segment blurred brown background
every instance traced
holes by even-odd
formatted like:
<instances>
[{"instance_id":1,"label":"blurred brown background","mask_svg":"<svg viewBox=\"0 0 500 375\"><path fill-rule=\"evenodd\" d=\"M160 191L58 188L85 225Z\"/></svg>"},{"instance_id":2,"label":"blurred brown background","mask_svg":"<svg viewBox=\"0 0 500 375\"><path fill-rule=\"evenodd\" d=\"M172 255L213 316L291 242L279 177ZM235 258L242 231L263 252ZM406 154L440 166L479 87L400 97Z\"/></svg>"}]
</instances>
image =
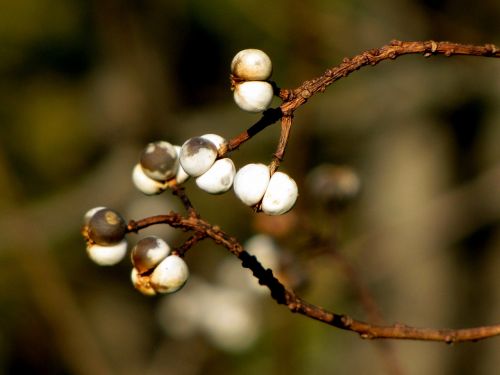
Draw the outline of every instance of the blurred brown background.
<instances>
[{"instance_id":1,"label":"blurred brown background","mask_svg":"<svg viewBox=\"0 0 500 375\"><path fill-rule=\"evenodd\" d=\"M146 198L134 189L129 175L141 149L149 140L164 139L177 144L192 136L213 132L231 138L254 123L259 116L242 112L233 104L228 78L230 59L240 48L261 48L271 56L274 66L273 79L282 87L292 88L348 57L394 40L447 40L475 44L500 43L500 2L491 0L477 2L437 0L329 1L117 1L37 0L0 3L0 16L0 372L7 374L213 374L218 373L329 374L494 374L500 367L500 339L457 345L415 342L370 342L288 312L265 295L251 306L258 311L244 317L253 337L240 333L244 344L224 345L200 330L176 335L162 313L165 299L191 295L188 290L162 298L145 298L131 287L129 260L108 269L90 263L79 233L83 212L101 204L117 209L129 220L180 208L168 194ZM417 326L459 328L500 322L500 67L497 59L407 56L360 71L334 85L298 111L283 168L297 180L301 194L295 212L312 229L309 234L297 229L276 239L300 282L300 294L315 304L362 319L370 319L345 264L352 266L355 279L369 290L387 323L402 322ZM187 182L188 193L203 216L243 241L255 234L275 227L240 205L231 192L222 196L209 196ZM325 204L307 183L310 170L321 164L348 165L363 184L359 195L346 204ZM217 269L231 257L224 249L207 242L191 250L186 257L195 281L217 289ZM269 162L280 131L272 126L232 155L237 167L249 162ZM150 231L169 239L175 247L185 236L161 227ZM220 306L231 300L230 294L220 294ZM225 308L215 315L228 324ZM314 242L330 244L321 250Z\"/></svg>"}]
</instances>

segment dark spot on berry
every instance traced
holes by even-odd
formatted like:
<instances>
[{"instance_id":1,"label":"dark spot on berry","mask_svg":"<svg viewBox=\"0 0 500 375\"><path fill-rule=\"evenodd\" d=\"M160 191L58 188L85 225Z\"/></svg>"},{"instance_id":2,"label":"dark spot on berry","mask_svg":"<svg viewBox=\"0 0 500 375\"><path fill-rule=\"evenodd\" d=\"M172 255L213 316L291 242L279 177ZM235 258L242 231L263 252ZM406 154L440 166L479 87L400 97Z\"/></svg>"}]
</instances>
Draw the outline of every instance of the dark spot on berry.
<instances>
[{"instance_id":1,"label":"dark spot on berry","mask_svg":"<svg viewBox=\"0 0 500 375\"><path fill-rule=\"evenodd\" d=\"M96 212L89 221L88 226L88 237L97 244L105 246L108 245L113 245L122 241L126 233L126 222L120 214L113 210L105 208Z\"/></svg>"}]
</instances>

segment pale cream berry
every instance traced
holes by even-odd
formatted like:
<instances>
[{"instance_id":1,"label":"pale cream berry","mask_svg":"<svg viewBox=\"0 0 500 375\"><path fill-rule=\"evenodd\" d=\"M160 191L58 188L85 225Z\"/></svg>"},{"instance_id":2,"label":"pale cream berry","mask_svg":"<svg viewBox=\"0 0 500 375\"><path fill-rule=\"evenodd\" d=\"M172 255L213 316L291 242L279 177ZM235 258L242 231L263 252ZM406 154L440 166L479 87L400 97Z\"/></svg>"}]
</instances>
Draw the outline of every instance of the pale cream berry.
<instances>
[{"instance_id":1,"label":"pale cream berry","mask_svg":"<svg viewBox=\"0 0 500 375\"><path fill-rule=\"evenodd\" d=\"M156 236L148 236L138 241L131 251L131 260L134 267L140 274L150 271L160 263L164 259L168 256L171 250L169 245L162 239Z\"/></svg>"},{"instance_id":2,"label":"pale cream berry","mask_svg":"<svg viewBox=\"0 0 500 375\"><path fill-rule=\"evenodd\" d=\"M264 213L271 215L280 215L285 213L291 209L294 205L298 196L298 190L296 182L286 174L282 172L275 172L270 180L269 184L262 200L262 209Z\"/></svg>"},{"instance_id":3,"label":"pale cream berry","mask_svg":"<svg viewBox=\"0 0 500 375\"><path fill-rule=\"evenodd\" d=\"M175 178L176 181L179 185L185 182L190 177L189 174L187 174L180 163L179 164L178 169ZM174 145L174 147L176 151L178 157L180 158L180 156L181 146L178 145Z\"/></svg>"},{"instance_id":4,"label":"pale cream berry","mask_svg":"<svg viewBox=\"0 0 500 375\"><path fill-rule=\"evenodd\" d=\"M250 112L261 112L267 109L270 105L272 101L274 93L273 88L268 82L260 81L245 81L236 85L233 94L234 101L241 109Z\"/></svg>"},{"instance_id":5,"label":"pale cream berry","mask_svg":"<svg viewBox=\"0 0 500 375\"><path fill-rule=\"evenodd\" d=\"M87 253L90 259L99 265L103 266L107 266L114 265L121 261L125 257L127 250L127 241L124 239L118 243L113 245L87 244Z\"/></svg>"},{"instance_id":6,"label":"pale cream berry","mask_svg":"<svg viewBox=\"0 0 500 375\"><path fill-rule=\"evenodd\" d=\"M152 273L150 278L151 286L159 293L172 293L177 291L184 286L189 276L189 271L187 265L183 259L177 255L169 255L161 262L157 266Z\"/></svg>"},{"instance_id":7,"label":"pale cream berry","mask_svg":"<svg viewBox=\"0 0 500 375\"><path fill-rule=\"evenodd\" d=\"M257 49L246 49L237 53L234 57L231 63L231 73L242 80L251 81L262 81L266 80L271 76L272 70L272 64L271 60L267 54L261 50Z\"/></svg>"},{"instance_id":8,"label":"pale cream berry","mask_svg":"<svg viewBox=\"0 0 500 375\"><path fill-rule=\"evenodd\" d=\"M270 180L270 174L268 166L261 164L256 164L252 163L243 167L236 173L233 185L236 196L245 204L249 206L252 206L260 202L266 191Z\"/></svg>"},{"instance_id":9,"label":"pale cream berry","mask_svg":"<svg viewBox=\"0 0 500 375\"><path fill-rule=\"evenodd\" d=\"M173 145L165 141L156 141L148 144L143 151L140 158L140 164L145 174L149 177L157 181L163 182L175 176L176 175L179 163L178 156Z\"/></svg>"},{"instance_id":10,"label":"pale cream berry","mask_svg":"<svg viewBox=\"0 0 500 375\"><path fill-rule=\"evenodd\" d=\"M200 137L206 139L213 143L216 147L218 149L220 149L223 145L227 143L226 139L219 135L215 134L205 134Z\"/></svg>"},{"instance_id":11,"label":"pale cream berry","mask_svg":"<svg viewBox=\"0 0 500 375\"><path fill-rule=\"evenodd\" d=\"M199 188L211 194L220 194L229 190L233 183L234 177L236 172L234 164L230 158L224 158L216 161L208 171L196 178L196 183Z\"/></svg>"},{"instance_id":12,"label":"pale cream berry","mask_svg":"<svg viewBox=\"0 0 500 375\"><path fill-rule=\"evenodd\" d=\"M182 167L188 175L196 177L201 175L207 171L214 163L217 157L217 147L210 141L201 137L194 137L185 142L181 147L180 156L180 162Z\"/></svg>"},{"instance_id":13,"label":"pale cream berry","mask_svg":"<svg viewBox=\"0 0 500 375\"><path fill-rule=\"evenodd\" d=\"M134 167L132 174L132 180L134 185L138 190L147 195L154 195L162 193L166 189L164 184L149 177L144 173L143 169L139 163Z\"/></svg>"}]
</instances>

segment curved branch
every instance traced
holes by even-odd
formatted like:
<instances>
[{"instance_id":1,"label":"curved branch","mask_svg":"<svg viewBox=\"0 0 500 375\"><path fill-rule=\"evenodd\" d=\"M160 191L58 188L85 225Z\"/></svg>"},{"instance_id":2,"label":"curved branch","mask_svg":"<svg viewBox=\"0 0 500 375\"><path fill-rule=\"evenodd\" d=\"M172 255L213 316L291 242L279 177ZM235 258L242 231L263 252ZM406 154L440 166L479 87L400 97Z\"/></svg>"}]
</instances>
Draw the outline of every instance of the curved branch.
<instances>
[{"instance_id":1,"label":"curved branch","mask_svg":"<svg viewBox=\"0 0 500 375\"><path fill-rule=\"evenodd\" d=\"M500 324L496 325L462 329L436 329L411 327L403 324L396 324L388 326L371 324L366 322L356 320L346 314L338 314L309 303L299 297L292 291L287 289L273 274L272 270L264 268L255 257L246 252L236 238L232 237L217 226L213 226L204 220L194 216L185 217L173 212L166 215L159 215L150 217L137 221L131 221L128 226L128 232L135 232L152 225L165 224L188 231L193 231L201 237L210 237L214 242L223 246L242 261L242 266L251 270L261 285L267 286L271 293L271 297L279 304L286 305L291 312L297 313L341 329L357 333L364 339L399 339L437 341L448 343L456 343L468 341L475 341L500 335Z\"/></svg>"},{"instance_id":2,"label":"curved branch","mask_svg":"<svg viewBox=\"0 0 500 375\"><path fill-rule=\"evenodd\" d=\"M373 66L385 60L391 60L403 55L412 54L423 54L426 58L435 55L444 55L446 56L461 55L491 57L500 57L500 51L494 44L487 44L483 46L478 46L447 42L423 41L402 41L394 40L387 45L366 51L351 58L344 58L342 63L337 66L326 70L322 76L306 81L296 89L290 90L281 90L280 96L283 100L281 107L282 113L291 113L306 102L310 97L319 92L323 92L326 88L334 82L347 76L365 66Z\"/></svg>"},{"instance_id":3,"label":"curved branch","mask_svg":"<svg viewBox=\"0 0 500 375\"><path fill-rule=\"evenodd\" d=\"M457 43L429 41L405 41L393 40L387 45L366 51L351 58L344 58L340 65L327 69L322 76L306 81L294 89L279 89L275 86L275 91L283 101L280 107L266 110L259 121L247 130L230 140L226 146L219 150L219 157L225 156L268 126L275 123L284 115L293 117L293 112L306 102L311 97L319 92L324 92L328 86L338 80L347 76L365 66L373 66L385 60L393 60L400 56L410 54L423 54L426 58L435 55L443 55L449 57L455 55L493 57L500 58L500 49L491 43L483 46L469 45ZM276 157L272 164L279 164Z\"/></svg>"}]
</instances>

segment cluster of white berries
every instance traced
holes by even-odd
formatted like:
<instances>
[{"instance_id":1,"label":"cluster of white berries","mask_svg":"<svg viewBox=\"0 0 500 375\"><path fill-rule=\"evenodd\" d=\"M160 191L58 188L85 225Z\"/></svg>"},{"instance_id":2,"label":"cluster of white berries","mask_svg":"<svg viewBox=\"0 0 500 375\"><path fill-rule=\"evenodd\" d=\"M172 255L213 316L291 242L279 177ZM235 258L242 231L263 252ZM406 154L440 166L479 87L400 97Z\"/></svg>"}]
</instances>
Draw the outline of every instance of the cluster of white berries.
<instances>
[{"instance_id":1,"label":"cluster of white berries","mask_svg":"<svg viewBox=\"0 0 500 375\"><path fill-rule=\"evenodd\" d=\"M258 209L269 215L282 215L293 207L298 196L298 190L296 182L282 171L271 174L269 167L263 164L248 164L237 171L231 158L221 157L227 147L227 140L216 134L207 134L189 139L180 146L164 141L151 142L142 151L139 162L133 168L132 179L135 186L146 195L160 194L171 186L184 183L189 177L194 177L197 187L211 194L221 194L234 187L235 195L245 204ZM176 292L184 285L189 275L188 267L182 258L170 249L169 245L159 237L151 236L139 241L132 250L131 255L133 267L131 278L134 285L139 291L147 295ZM235 101L241 109L252 112L261 112L268 108L274 95L274 88L268 81L272 72L271 60L263 51L255 49L247 49L239 52L232 61L231 70ZM125 257L127 250L127 242L125 238L127 231L127 225L120 213L105 207L96 207L85 213L83 233L87 243L87 252L90 258L99 265L114 265Z\"/></svg>"},{"instance_id":2,"label":"cluster of white berries","mask_svg":"<svg viewBox=\"0 0 500 375\"><path fill-rule=\"evenodd\" d=\"M178 183L182 183L190 176L195 177L196 185L201 189L212 194L220 194L226 192L234 185L234 191L237 197L245 204L249 206L260 205L263 212L270 215L279 215L285 213L291 209L295 203L298 196L298 190L295 181L283 172L276 172L271 177L269 167L263 164L248 164L236 172L234 164L230 158L217 158L219 149L227 142L224 138L215 134L207 134L200 137L195 137L188 140L181 147L172 145L164 141L159 141L148 144L142 153L140 162L135 167L133 173L133 181L136 187L145 194L156 194L165 190L168 186L168 182L173 178Z\"/></svg>"},{"instance_id":3,"label":"cluster of white berries","mask_svg":"<svg viewBox=\"0 0 500 375\"><path fill-rule=\"evenodd\" d=\"M184 182L190 177L179 164L179 156L181 147L164 141L156 141L148 144L144 149L141 154L139 163L133 168L132 178L134 185L142 192L147 195L153 195L161 193L168 188L167 181L174 179L179 184Z\"/></svg>"},{"instance_id":4,"label":"cluster of white berries","mask_svg":"<svg viewBox=\"0 0 500 375\"><path fill-rule=\"evenodd\" d=\"M150 236L139 240L132 250L131 257L133 267L131 276L132 282L139 291L147 295L154 295L158 293L172 293L180 289L188 279L189 271L185 261L176 254L172 254L170 247L164 240L155 236ZM96 263L103 266L116 264L125 257L127 249L127 242L125 238L127 227L125 220L117 211L104 207L97 207L88 211L84 216L83 234L87 242L87 252L90 258Z\"/></svg>"},{"instance_id":5,"label":"cluster of white berries","mask_svg":"<svg viewBox=\"0 0 500 375\"><path fill-rule=\"evenodd\" d=\"M162 239L155 236L150 236L144 238L137 242L131 253L131 258L133 266L131 278L133 284L137 290L146 295L155 295L158 293L172 293L177 291L183 287L189 276L189 271L186 263L178 254L171 254L171 247Z\"/></svg>"},{"instance_id":6,"label":"cluster of white berries","mask_svg":"<svg viewBox=\"0 0 500 375\"><path fill-rule=\"evenodd\" d=\"M268 55L263 51L256 49L246 49L237 53L234 57L231 64L231 70L234 82L234 89L233 96L236 103L241 109L251 112L261 112L269 107L274 95L274 90L271 84L267 81L270 77L272 73L272 62Z\"/></svg>"}]
</instances>

